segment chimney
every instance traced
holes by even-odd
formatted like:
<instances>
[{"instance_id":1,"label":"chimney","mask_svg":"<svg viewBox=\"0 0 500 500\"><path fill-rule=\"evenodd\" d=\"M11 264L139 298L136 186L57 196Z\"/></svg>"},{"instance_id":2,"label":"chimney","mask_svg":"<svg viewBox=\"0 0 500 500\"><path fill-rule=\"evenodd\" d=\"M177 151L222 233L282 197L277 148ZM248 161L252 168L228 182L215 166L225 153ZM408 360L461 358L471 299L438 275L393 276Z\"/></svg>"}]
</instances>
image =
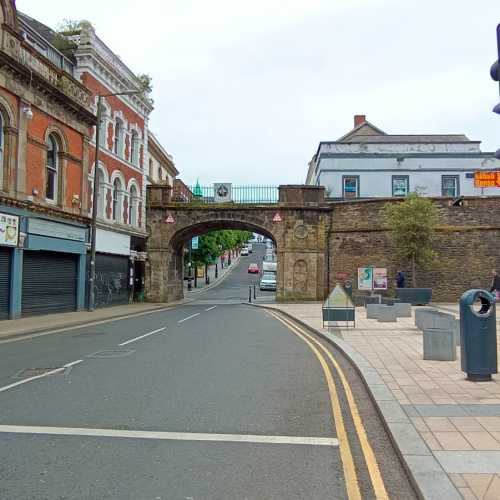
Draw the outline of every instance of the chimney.
<instances>
[{"instance_id":1,"label":"chimney","mask_svg":"<svg viewBox=\"0 0 500 500\"><path fill-rule=\"evenodd\" d=\"M354 115L354 126L355 128L362 124L362 123L366 122L366 115Z\"/></svg>"}]
</instances>

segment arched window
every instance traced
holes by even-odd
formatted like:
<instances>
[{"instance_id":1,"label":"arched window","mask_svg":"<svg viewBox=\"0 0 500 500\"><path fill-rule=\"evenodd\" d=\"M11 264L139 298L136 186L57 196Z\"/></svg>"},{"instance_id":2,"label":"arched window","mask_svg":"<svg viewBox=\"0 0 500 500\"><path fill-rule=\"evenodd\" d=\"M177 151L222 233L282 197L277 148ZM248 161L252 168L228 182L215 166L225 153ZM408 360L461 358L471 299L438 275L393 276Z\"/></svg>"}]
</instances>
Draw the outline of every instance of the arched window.
<instances>
[{"instance_id":1,"label":"arched window","mask_svg":"<svg viewBox=\"0 0 500 500\"><path fill-rule=\"evenodd\" d=\"M107 140L107 128L106 111L104 107L102 110L100 127L99 130L99 139L100 147L101 149L108 148L106 138Z\"/></svg>"},{"instance_id":2,"label":"arched window","mask_svg":"<svg viewBox=\"0 0 500 500\"><path fill-rule=\"evenodd\" d=\"M97 213L99 217L104 218L105 214L105 207L106 195L105 191L106 189L103 172L99 169L97 173L98 192L97 207Z\"/></svg>"},{"instance_id":3,"label":"arched window","mask_svg":"<svg viewBox=\"0 0 500 500\"><path fill-rule=\"evenodd\" d=\"M121 156L122 154L123 149L122 145L123 141L123 125L120 119L117 119L115 123L114 138L114 153L117 155Z\"/></svg>"},{"instance_id":4,"label":"arched window","mask_svg":"<svg viewBox=\"0 0 500 500\"><path fill-rule=\"evenodd\" d=\"M58 189L58 177L59 171L58 166L59 161L58 156L59 150L57 141L53 134L50 134L48 138L47 147L46 180L45 196L47 200L57 202Z\"/></svg>"},{"instance_id":5,"label":"arched window","mask_svg":"<svg viewBox=\"0 0 500 500\"><path fill-rule=\"evenodd\" d=\"M135 226L137 225L137 190L136 188L133 184L130 189L129 206L129 214L128 218L129 222L130 225Z\"/></svg>"},{"instance_id":6,"label":"arched window","mask_svg":"<svg viewBox=\"0 0 500 500\"><path fill-rule=\"evenodd\" d=\"M131 163L135 165L136 166L138 166L139 162L139 138L138 133L134 130L133 132L132 130L131 141Z\"/></svg>"},{"instance_id":7,"label":"arched window","mask_svg":"<svg viewBox=\"0 0 500 500\"><path fill-rule=\"evenodd\" d=\"M121 213L120 215L121 207L121 184L119 179L115 179L113 184L112 201L112 219L117 222L119 222L121 218Z\"/></svg>"},{"instance_id":8,"label":"arched window","mask_svg":"<svg viewBox=\"0 0 500 500\"><path fill-rule=\"evenodd\" d=\"M161 182L162 182L163 179L162 174L162 168L160 167L158 167L158 181Z\"/></svg>"},{"instance_id":9,"label":"arched window","mask_svg":"<svg viewBox=\"0 0 500 500\"><path fill-rule=\"evenodd\" d=\"M2 115L0 112L0 190L3 190L3 183L4 171L3 167L4 159L4 124Z\"/></svg>"},{"instance_id":10,"label":"arched window","mask_svg":"<svg viewBox=\"0 0 500 500\"><path fill-rule=\"evenodd\" d=\"M149 174L150 180L152 183L153 179L153 161L151 157L149 160Z\"/></svg>"}]
</instances>

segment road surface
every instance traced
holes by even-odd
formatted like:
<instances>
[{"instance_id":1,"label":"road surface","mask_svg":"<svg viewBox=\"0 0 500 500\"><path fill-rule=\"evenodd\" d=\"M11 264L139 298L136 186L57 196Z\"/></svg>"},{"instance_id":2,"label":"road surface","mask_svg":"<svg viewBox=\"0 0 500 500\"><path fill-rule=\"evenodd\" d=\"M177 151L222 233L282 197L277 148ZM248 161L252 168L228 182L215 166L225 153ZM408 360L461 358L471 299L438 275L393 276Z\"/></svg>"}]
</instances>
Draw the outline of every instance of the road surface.
<instances>
[{"instance_id":1,"label":"road surface","mask_svg":"<svg viewBox=\"0 0 500 500\"><path fill-rule=\"evenodd\" d=\"M259 247L216 287L199 294L195 302L163 311L34 338L0 342L0 499L118 499L122 500L199 499L348 499L384 497L411 499L416 497L362 383L349 363L323 339L267 310L239 303L247 298L248 286L254 278L245 273L249 262L261 262L264 246ZM272 301L272 294L266 293L260 301Z\"/></svg>"}]
</instances>

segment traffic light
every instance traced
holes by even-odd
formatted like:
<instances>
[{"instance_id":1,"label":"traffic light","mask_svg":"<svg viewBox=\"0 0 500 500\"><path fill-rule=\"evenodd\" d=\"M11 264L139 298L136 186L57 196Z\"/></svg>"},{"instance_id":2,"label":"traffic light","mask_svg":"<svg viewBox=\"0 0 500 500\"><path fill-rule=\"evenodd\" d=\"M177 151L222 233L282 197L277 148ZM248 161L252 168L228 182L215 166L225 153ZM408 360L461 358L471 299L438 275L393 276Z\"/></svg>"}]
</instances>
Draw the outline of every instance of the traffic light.
<instances>
[{"instance_id":1,"label":"traffic light","mask_svg":"<svg viewBox=\"0 0 500 500\"><path fill-rule=\"evenodd\" d=\"M500 24L498 24L496 29L497 41L497 59L491 67L490 72L491 78L495 81L499 82L499 92L500 90ZM493 112L500 115L500 102L493 107ZM500 159L500 149L498 149L495 154L496 159Z\"/></svg>"}]
</instances>

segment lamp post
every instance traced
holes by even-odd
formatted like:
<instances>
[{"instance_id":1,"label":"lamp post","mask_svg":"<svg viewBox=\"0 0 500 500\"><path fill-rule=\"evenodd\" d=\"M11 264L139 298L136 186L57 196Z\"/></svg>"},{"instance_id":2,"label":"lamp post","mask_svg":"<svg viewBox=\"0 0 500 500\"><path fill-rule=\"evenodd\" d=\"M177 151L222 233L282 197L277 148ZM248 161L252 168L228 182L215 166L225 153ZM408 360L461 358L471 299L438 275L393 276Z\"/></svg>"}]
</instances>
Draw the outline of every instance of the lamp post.
<instances>
[{"instance_id":1,"label":"lamp post","mask_svg":"<svg viewBox=\"0 0 500 500\"><path fill-rule=\"evenodd\" d=\"M93 198L92 209L91 232L91 250L90 267L89 290L89 298L88 311L95 311L95 290L94 286L96 273L96 268L95 264L96 256L96 250L97 210L99 190L98 181L98 168L100 145L100 133L102 114L102 98L111 96L132 95L141 94L142 90L131 90L122 92L102 94L98 94L97 107L97 121L96 128L95 151L95 161L93 181Z\"/></svg>"}]
</instances>

